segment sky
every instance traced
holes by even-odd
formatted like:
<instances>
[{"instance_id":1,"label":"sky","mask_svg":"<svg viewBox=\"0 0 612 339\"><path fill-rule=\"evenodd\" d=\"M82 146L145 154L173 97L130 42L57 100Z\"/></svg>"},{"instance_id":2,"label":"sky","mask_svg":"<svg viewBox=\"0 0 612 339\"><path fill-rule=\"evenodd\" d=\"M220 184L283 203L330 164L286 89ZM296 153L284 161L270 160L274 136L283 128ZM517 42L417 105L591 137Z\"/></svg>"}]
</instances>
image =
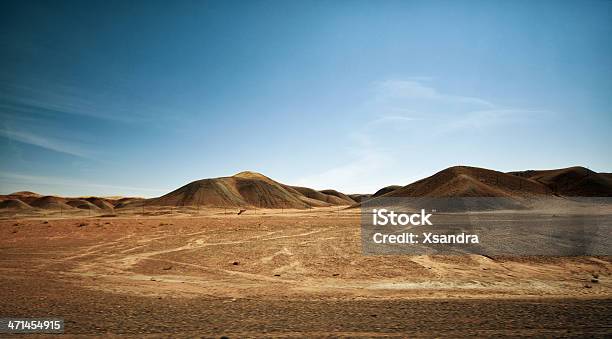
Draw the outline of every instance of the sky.
<instances>
[{"instance_id":1,"label":"sky","mask_svg":"<svg viewBox=\"0 0 612 339\"><path fill-rule=\"evenodd\" d=\"M238 1L1 1L0 13L0 193L29 190L45 194L73 196L89 195L160 196L193 180L232 175L244 170L257 171L283 183L322 189L332 188L348 193L371 193L389 184L405 185L453 165L470 165L503 171L584 166L599 172L612 172L612 1Z\"/></svg>"}]
</instances>

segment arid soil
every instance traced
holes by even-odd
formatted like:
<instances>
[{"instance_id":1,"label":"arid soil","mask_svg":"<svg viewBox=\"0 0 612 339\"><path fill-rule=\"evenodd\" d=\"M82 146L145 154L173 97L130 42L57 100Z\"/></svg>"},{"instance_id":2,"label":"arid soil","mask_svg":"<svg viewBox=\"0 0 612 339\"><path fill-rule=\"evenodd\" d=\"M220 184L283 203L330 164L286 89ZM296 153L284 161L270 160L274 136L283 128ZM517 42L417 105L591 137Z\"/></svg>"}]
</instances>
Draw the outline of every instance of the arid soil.
<instances>
[{"instance_id":1,"label":"arid soil","mask_svg":"<svg viewBox=\"0 0 612 339\"><path fill-rule=\"evenodd\" d=\"M23 218L10 217L0 220L0 284L4 288L0 301L0 317L62 316L66 321L66 333L100 335L119 334L167 337L322 336L462 336L471 335L610 336L612 332L612 285L609 278L612 267L608 257L537 257L491 258L479 256L363 256L361 250L358 209L321 208L312 210L250 210L240 216L233 210L146 211L144 216L139 209L112 217L52 215Z\"/></svg>"}]
</instances>

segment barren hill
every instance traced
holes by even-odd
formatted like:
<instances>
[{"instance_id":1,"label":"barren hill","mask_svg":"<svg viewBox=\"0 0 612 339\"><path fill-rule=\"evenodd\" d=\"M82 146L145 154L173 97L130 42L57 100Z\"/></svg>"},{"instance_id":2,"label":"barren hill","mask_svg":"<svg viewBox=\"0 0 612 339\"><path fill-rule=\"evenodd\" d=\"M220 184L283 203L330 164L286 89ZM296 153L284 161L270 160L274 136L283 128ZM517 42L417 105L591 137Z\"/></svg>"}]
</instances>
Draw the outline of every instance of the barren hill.
<instances>
[{"instance_id":1,"label":"barren hill","mask_svg":"<svg viewBox=\"0 0 612 339\"><path fill-rule=\"evenodd\" d=\"M94 205L100 209L105 209L105 210L114 208L113 204L110 199L101 198L97 197L89 197L84 199L83 199Z\"/></svg>"},{"instance_id":2,"label":"barren hill","mask_svg":"<svg viewBox=\"0 0 612 339\"><path fill-rule=\"evenodd\" d=\"M441 171L429 177L420 180L408 185L392 191L383 195L385 197L507 197L541 195L547 195L551 194L551 190L545 185L533 180L496 171L481 168L464 166L454 166Z\"/></svg>"},{"instance_id":3,"label":"barren hill","mask_svg":"<svg viewBox=\"0 0 612 339\"><path fill-rule=\"evenodd\" d=\"M28 204L37 199L38 198L42 197L43 196L39 194L34 192L26 191L18 191L20 192L15 192L10 194L1 196L1 199L15 199L19 200Z\"/></svg>"},{"instance_id":4,"label":"barren hill","mask_svg":"<svg viewBox=\"0 0 612 339\"><path fill-rule=\"evenodd\" d=\"M372 195L372 197L376 197L381 196L388 193L400 188L402 188L402 186L398 185L393 185L385 187L384 187L380 189Z\"/></svg>"},{"instance_id":5,"label":"barren hill","mask_svg":"<svg viewBox=\"0 0 612 339\"><path fill-rule=\"evenodd\" d=\"M532 180L541 183L546 186L557 195L568 196L597 197L612 197L612 179L608 173L597 173L586 168L577 166L568 168L548 170L531 170L514 172L510 172L510 174Z\"/></svg>"},{"instance_id":6,"label":"barren hill","mask_svg":"<svg viewBox=\"0 0 612 339\"><path fill-rule=\"evenodd\" d=\"M43 195L34 192L28 191L19 191L17 192L12 193L9 195L20 196L26 196L37 197L37 198L42 196Z\"/></svg>"},{"instance_id":7,"label":"barren hill","mask_svg":"<svg viewBox=\"0 0 612 339\"><path fill-rule=\"evenodd\" d=\"M24 202L18 199L8 199L6 200L0 201L0 209L17 210L25 210L32 209L32 207Z\"/></svg>"},{"instance_id":8,"label":"barren hill","mask_svg":"<svg viewBox=\"0 0 612 339\"><path fill-rule=\"evenodd\" d=\"M141 207L144 202L146 202L146 198L132 197L124 197L126 198L121 198L115 201L114 202L114 208L139 207Z\"/></svg>"},{"instance_id":9,"label":"barren hill","mask_svg":"<svg viewBox=\"0 0 612 339\"><path fill-rule=\"evenodd\" d=\"M309 199L299 198L302 200L313 206L321 206L344 205L351 204L351 202L346 201L336 196L328 194L309 188L304 187L283 185L283 187L287 189L291 192L295 192L300 195Z\"/></svg>"},{"instance_id":10,"label":"barren hill","mask_svg":"<svg viewBox=\"0 0 612 339\"><path fill-rule=\"evenodd\" d=\"M158 198L148 200L146 204L173 206L202 206L225 207L242 207L253 206L263 208L293 208L300 209L341 204L348 205L354 202L349 197L347 200L335 195L328 194L303 187L294 187L279 183L259 173L251 172L242 172L233 176L199 180L190 183L176 190ZM336 192L339 196L341 193Z\"/></svg>"},{"instance_id":11,"label":"barren hill","mask_svg":"<svg viewBox=\"0 0 612 339\"><path fill-rule=\"evenodd\" d=\"M338 205L348 205L356 203L352 198L340 192L333 190L325 190L319 191L309 188L296 186L292 186L284 185L285 188L291 189L296 191L300 194L308 198L323 202L325 206Z\"/></svg>"},{"instance_id":12,"label":"barren hill","mask_svg":"<svg viewBox=\"0 0 612 339\"><path fill-rule=\"evenodd\" d=\"M351 194L348 196L356 202L359 203L366 200L371 198L373 196L370 194Z\"/></svg>"},{"instance_id":13,"label":"barren hill","mask_svg":"<svg viewBox=\"0 0 612 339\"><path fill-rule=\"evenodd\" d=\"M64 209L70 209L74 208L66 203L67 199L59 197L53 196L44 196L39 198L38 198L30 203L31 206L43 209L57 210Z\"/></svg>"},{"instance_id":14,"label":"barren hill","mask_svg":"<svg viewBox=\"0 0 612 339\"><path fill-rule=\"evenodd\" d=\"M42 196L34 192L24 191L0 196L0 209L29 209L33 207L52 210L69 209L111 210L115 208L141 207L142 205L177 206L287 208L304 209L314 207L326 207L338 205L353 205L358 206L361 202L382 197L430 197L434 198L463 197L502 197L516 199L544 196L554 196L612 197L612 173L597 173L583 167L574 167L550 170L531 170L505 173L482 168L463 166L454 166L405 186L388 186L381 189L373 195L357 194L349 196L334 190L325 190L319 191L305 187L285 185L259 173L245 171L232 176L198 180L190 183L160 197L151 199L135 198L123 198L116 200L97 197L65 198L54 196Z\"/></svg>"},{"instance_id":15,"label":"barren hill","mask_svg":"<svg viewBox=\"0 0 612 339\"><path fill-rule=\"evenodd\" d=\"M99 210L100 208L86 200L80 199L71 199L66 202L66 204L72 207L80 209L91 210Z\"/></svg>"},{"instance_id":16,"label":"barren hill","mask_svg":"<svg viewBox=\"0 0 612 339\"><path fill-rule=\"evenodd\" d=\"M355 202L352 198L345 194L335 190L331 189L327 189L325 190L319 191L324 194L336 197L340 199L347 204L354 204Z\"/></svg>"},{"instance_id":17,"label":"barren hill","mask_svg":"<svg viewBox=\"0 0 612 339\"><path fill-rule=\"evenodd\" d=\"M526 207L524 199L539 196L552 196L551 190L541 183L517 176L483 168L463 166L455 166L443 170L433 175L410 184L396 189L392 186L384 188L388 192L368 200L368 204L386 203L383 198L427 198L426 200L416 203L421 207L426 206L433 209L449 211L474 210L509 209L522 209ZM485 197L506 198L502 199L471 201L467 206L463 200L448 201L444 198L486 198ZM443 198L442 200L429 200L428 198ZM357 207L362 204L352 206Z\"/></svg>"}]
</instances>

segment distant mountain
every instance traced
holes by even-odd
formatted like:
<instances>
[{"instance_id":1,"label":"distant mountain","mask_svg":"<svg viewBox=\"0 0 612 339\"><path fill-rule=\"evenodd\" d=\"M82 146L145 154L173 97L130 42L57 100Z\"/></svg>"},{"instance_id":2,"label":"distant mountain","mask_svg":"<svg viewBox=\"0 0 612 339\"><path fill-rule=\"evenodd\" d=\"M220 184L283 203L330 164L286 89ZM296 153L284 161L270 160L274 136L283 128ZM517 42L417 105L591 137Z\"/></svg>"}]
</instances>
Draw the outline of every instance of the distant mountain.
<instances>
[{"instance_id":1,"label":"distant mountain","mask_svg":"<svg viewBox=\"0 0 612 339\"><path fill-rule=\"evenodd\" d=\"M372 199L373 198L384 195L397 189L402 188L402 186L398 185L390 185L392 186L387 186L380 189L372 195Z\"/></svg>"},{"instance_id":2,"label":"distant mountain","mask_svg":"<svg viewBox=\"0 0 612 339\"><path fill-rule=\"evenodd\" d=\"M355 203L355 201L347 195L338 191L331 189L328 189L320 191L321 193L336 197L340 199L344 202L351 203L349 204Z\"/></svg>"},{"instance_id":3,"label":"distant mountain","mask_svg":"<svg viewBox=\"0 0 612 339\"><path fill-rule=\"evenodd\" d=\"M0 196L0 209L13 209L22 210L27 209L62 210L80 209L95 210L112 210L114 207L115 200L97 197L75 198L70 198L54 196L44 196L37 193L26 191L22 191Z\"/></svg>"},{"instance_id":4,"label":"distant mountain","mask_svg":"<svg viewBox=\"0 0 612 339\"><path fill-rule=\"evenodd\" d=\"M8 199L0 201L0 209L15 210L27 210L32 209L32 207L18 199Z\"/></svg>"},{"instance_id":5,"label":"distant mountain","mask_svg":"<svg viewBox=\"0 0 612 339\"><path fill-rule=\"evenodd\" d=\"M96 197L88 197L83 199L87 201L100 209L107 210L112 210L114 207L113 200L109 199L102 198Z\"/></svg>"},{"instance_id":6,"label":"distant mountain","mask_svg":"<svg viewBox=\"0 0 612 339\"><path fill-rule=\"evenodd\" d=\"M31 192L18 192L8 195L0 195L0 209L27 209L32 208L53 210L70 209L103 210L111 210L115 208L138 208L144 205L156 206L195 206L228 207L290 208L303 209L314 207L322 207L348 205L356 203L353 199L343 193L333 190L318 191L310 188L286 185L275 181L259 173L246 171L233 176L198 180L190 183L160 197L151 199L135 198L121 198L117 200L97 197L90 197L68 198L53 196L44 196Z\"/></svg>"},{"instance_id":7,"label":"distant mountain","mask_svg":"<svg viewBox=\"0 0 612 339\"><path fill-rule=\"evenodd\" d=\"M522 201L526 198L538 196L552 196L551 190L543 184L528 179L497 171L474 167L462 166L454 166L438 172L433 175L402 187L389 186L379 190L379 195L370 199L365 203L373 205L380 203L384 205L398 203L383 199L392 198L424 198L424 200L415 200L416 206L425 207L438 210L451 211L509 209L521 209L526 207ZM477 200L465 205L469 201L460 199L451 201L445 198L488 198L505 198L503 199ZM411 204L411 200L405 200L406 207ZM352 206L357 208L360 204Z\"/></svg>"},{"instance_id":8,"label":"distant mountain","mask_svg":"<svg viewBox=\"0 0 612 339\"><path fill-rule=\"evenodd\" d=\"M120 208L137 207L141 207L145 203L147 199L138 197L125 197L114 201L114 208Z\"/></svg>"},{"instance_id":9,"label":"distant mountain","mask_svg":"<svg viewBox=\"0 0 612 339\"><path fill-rule=\"evenodd\" d=\"M356 202L359 203L366 200L371 198L373 196L370 194L349 194L349 197Z\"/></svg>"},{"instance_id":10,"label":"distant mountain","mask_svg":"<svg viewBox=\"0 0 612 339\"><path fill-rule=\"evenodd\" d=\"M70 205L72 207L80 209L93 210L99 210L100 208L86 200L80 199L71 199L66 202L66 204Z\"/></svg>"},{"instance_id":11,"label":"distant mountain","mask_svg":"<svg viewBox=\"0 0 612 339\"><path fill-rule=\"evenodd\" d=\"M612 179L609 173L597 173L582 167L548 170L534 170L511 172L507 173L481 168L465 166L455 166L443 170L433 175L405 186L388 186L375 193L369 201L374 203L375 199L401 197L430 198L477 197L492 197L509 198L508 203L502 202L496 206L491 205L487 207L512 208L521 205L520 200L527 198L552 196L612 197ZM517 204L509 202L517 200Z\"/></svg>"},{"instance_id":12,"label":"distant mountain","mask_svg":"<svg viewBox=\"0 0 612 339\"><path fill-rule=\"evenodd\" d=\"M37 198L42 196L43 195L34 192L28 191L18 191L20 192L15 192L10 194L10 195L15 196L25 197L27 196L32 197L36 197Z\"/></svg>"},{"instance_id":13,"label":"distant mountain","mask_svg":"<svg viewBox=\"0 0 612 339\"><path fill-rule=\"evenodd\" d=\"M29 204L30 206L42 209L46 209L55 210L63 209L68 210L74 208L74 207L67 204L68 199L60 197L52 196L43 196L33 201Z\"/></svg>"},{"instance_id":14,"label":"distant mountain","mask_svg":"<svg viewBox=\"0 0 612 339\"><path fill-rule=\"evenodd\" d=\"M549 195L553 192L546 186L530 179L501 172L481 168L464 166L454 166L441 171L433 175L410 184L390 191L378 197L506 197L540 195Z\"/></svg>"},{"instance_id":15,"label":"distant mountain","mask_svg":"<svg viewBox=\"0 0 612 339\"><path fill-rule=\"evenodd\" d=\"M327 206L336 205L349 205L355 203L353 199L335 191L334 190L335 194L330 194L329 191L319 191L309 188L304 187L283 185L283 187L291 191L293 190L306 197L320 202L324 202L324 207L327 203ZM309 202L312 204L321 204L316 202Z\"/></svg>"},{"instance_id":16,"label":"distant mountain","mask_svg":"<svg viewBox=\"0 0 612 339\"><path fill-rule=\"evenodd\" d=\"M510 172L509 173L516 176L529 179L542 184L549 188L554 194L564 196L601 197L612 197L612 177L610 173L597 173L586 168L577 166L568 168L548 170L533 170Z\"/></svg>"},{"instance_id":17,"label":"distant mountain","mask_svg":"<svg viewBox=\"0 0 612 339\"><path fill-rule=\"evenodd\" d=\"M319 191L310 188L286 185L273 180L259 173L251 172L242 172L232 176L198 180L194 181L160 197L151 199L131 198L112 199L96 197L66 198L54 196L43 196L34 192L24 191L0 196L0 209L22 210L35 208L52 210L65 209L111 210L115 208L132 208L147 205L172 206L247 207L272 208L293 208L300 209L346 205L359 206L361 202L388 197L503 197L515 199L544 196L612 197L612 174L595 172L583 167L573 167L561 169L516 171L507 173L481 168L465 166L455 166L443 170L433 175L405 186L387 186L372 194L358 194L348 195L331 189Z\"/></svg>"},{"instance_id":18,"label":"distant mountain","mask_svg":"<svg viewBox=\"0 0 612 339\"><path fill-rule=\"evenodd\" d=\"M34 192L26 191L18 191L20 192L15 192L8 195L2 196L5 199L15 199L19 200L28 204L37 199L43 196L39 194Z\"/></svg>"}]
</instances>

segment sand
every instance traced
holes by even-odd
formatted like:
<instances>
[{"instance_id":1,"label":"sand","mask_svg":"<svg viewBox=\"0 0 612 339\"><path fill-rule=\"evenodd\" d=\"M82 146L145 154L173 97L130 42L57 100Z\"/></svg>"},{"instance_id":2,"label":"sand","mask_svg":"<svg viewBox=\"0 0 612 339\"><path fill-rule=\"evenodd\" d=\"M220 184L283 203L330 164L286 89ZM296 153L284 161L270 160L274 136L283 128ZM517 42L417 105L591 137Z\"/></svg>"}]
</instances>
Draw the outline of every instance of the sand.
<instances>
[{"instance_id":1,"label":"sand","mask_svg":"<svg viewBox=\"0 0 612 339\"><path fill-rule=\"evenodd\" d=\"M576 335L611 335L608 315L612 309L611 263L608 257L538 257L492 258L477 256L363 256L360 247L359 210L339 210L333 207L304 210L259 209L236 215L237 210L150 207L143 217L141 209L123 209L116 217L44 216L0 220L1 284L12 289L8 296L0 299L0 313L10 315L62 315L68 322L66 332L76 334L151 334L155 336L263 336L299 336L452 335L514 335L518 334L551 336Z\"/></svg>"},{"instance_id":2,"label":"sand","mask_svg":"<svg viewBox=\"0 0 612 339\"><path fill-rule=\"evenodd\" d=\"M4 287L0 308L2 316L58 316L66 319L66 333L74 335L172 337L300 337L541 336L548 337L581 336L612 337L612 286L610 257L497 257L474 255L437 256L423 255L366 256L361 253L360 208L346 208L354 199L334 190L321 191L285 185L255 172L243 172L234 176L195 181L156 199L63 198L20 192L0 198L0 285ZM608 192L597 175L567 175L567 171L506 173L464 166L453 167L406 186L389 190L380 197L424 196L429 197L554 197L542 207L553 216L576 203L561 197L555 183L572 181L595 192ZM591 213L610 213L598 207Z\"/></svg>"}]
</instances>

